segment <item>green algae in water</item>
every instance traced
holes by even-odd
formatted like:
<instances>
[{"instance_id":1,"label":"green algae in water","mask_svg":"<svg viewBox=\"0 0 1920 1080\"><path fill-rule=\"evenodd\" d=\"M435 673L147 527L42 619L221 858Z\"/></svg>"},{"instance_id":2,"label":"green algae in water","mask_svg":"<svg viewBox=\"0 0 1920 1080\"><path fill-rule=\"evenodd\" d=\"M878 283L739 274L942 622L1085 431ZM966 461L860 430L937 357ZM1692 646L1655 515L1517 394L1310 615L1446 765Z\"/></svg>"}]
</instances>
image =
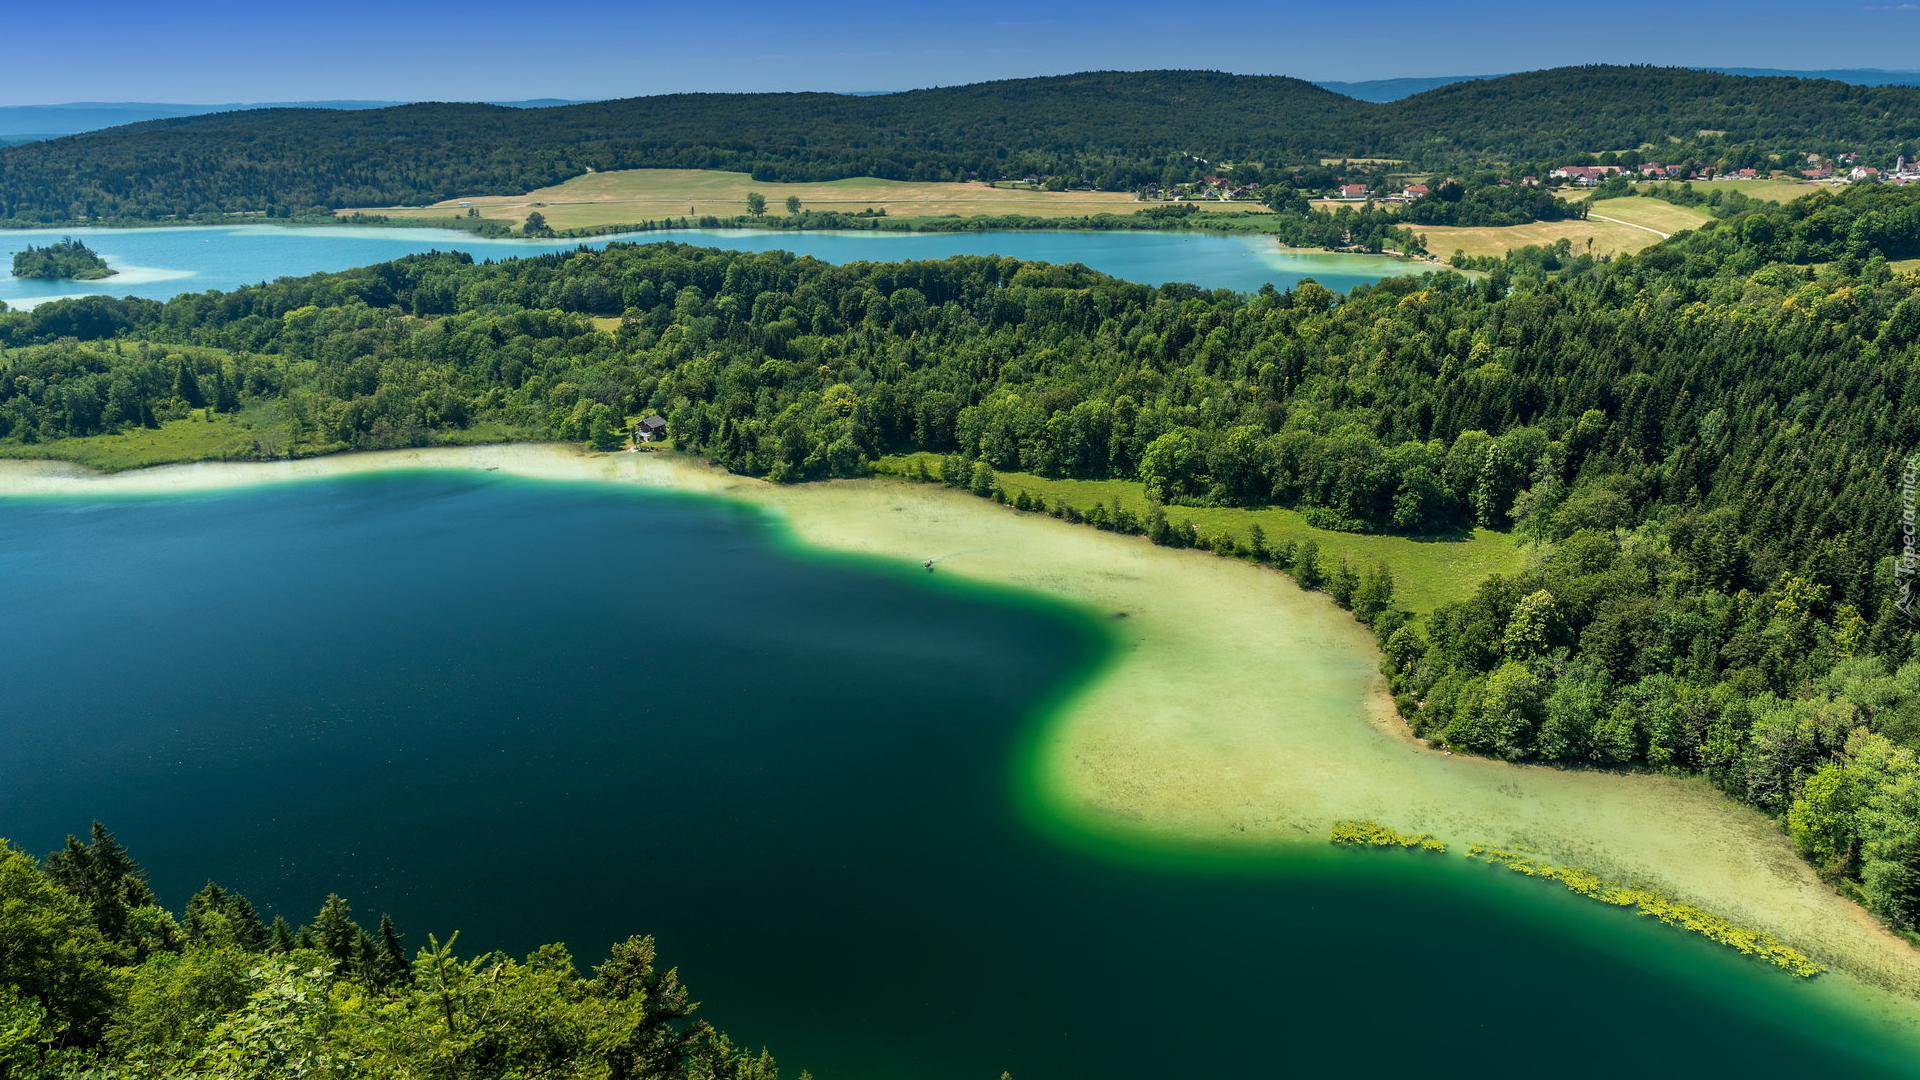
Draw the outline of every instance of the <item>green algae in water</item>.
<instances>
[{"instance_id":1,"label":"green algae in water","mask_svg":"<svg viewBox=\"0 0 1920 1080\"><path fill-rule=\"evenodd\" d=\"M1798 977L1810 978L1826 970L1798 950L1782 942L1772 934L1739 925L1715 913L1674 899L1657 889L1609 881L1587 869L1551 866L1536 854L1516 847L1474 844L1467 848L1466 856L1525 875L1559 882L1571 893L1618 907L1631 907L1670 926L1686 930L1775 965Z\"/></svg>"},{"instance_id":2,"label":"green algae in water","mask_svg":"<svg viewBox=\"0 0 1920 1080\"><path fill-rule=\"evenodd\" d=\"M1337 845L1396 847L1443 853L1447 850L1446 844L1429 834L1402 834L1367 819L1349 819L1335 822L1330 831L1330 841Z\"/></svg>"},{"instance_id":3,"label":"green algae in water","mask_svg":"<svg viewBox=\"0 0 1920 1080\"><path fill-rule=\"evenodd\" d=\"M1104 662L1108 637L1076 612L924 575L798 555L758 512L719 502L465 474L366 477L178 498L12 499L0 503L0 576L10 591L0 653L9 706L0 718L0 833L44 849L99 815L145 860L175 905L209 874L292 917L308 917L331 889L367 912L391 911L416 944L430 931L516 952L563 938L584 961L631 932L655 933L716 1025L823 1077L1154 1077L1202 1075L1537 1075L1537 1058L1502 1059L1376 1036L1381 1016L1418 1016L1454 1034L1552 1047L1558 1075L1602 1077L1650 1067L1672 1075L1902 1075L1890 1061L1913 1045L1853 1022L1793 980L1759 979L1730 951L1451 859L1360 860L1287 853L1233 861L1195 854L1147 865L1059 844L1016 811L1007 765L1041 709Z\"/></svg>"}]
</instances>

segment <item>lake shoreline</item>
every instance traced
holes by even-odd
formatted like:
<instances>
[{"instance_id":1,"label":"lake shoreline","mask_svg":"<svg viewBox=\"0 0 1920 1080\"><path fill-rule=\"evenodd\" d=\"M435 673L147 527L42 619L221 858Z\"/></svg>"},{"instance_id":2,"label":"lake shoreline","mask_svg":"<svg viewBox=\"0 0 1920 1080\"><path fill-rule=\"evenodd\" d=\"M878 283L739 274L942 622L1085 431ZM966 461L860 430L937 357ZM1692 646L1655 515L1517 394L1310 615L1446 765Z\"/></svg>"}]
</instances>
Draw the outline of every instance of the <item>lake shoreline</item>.
<instances>
[{"instance_id":1,"label":"lake shoreline","mask_svg":"<svg viewBox=\"0 0 1920 1080\"><path fill-rule=\"evenodd\" d=\"M151 496L394 470L491 470L530 479L639 485L760 506L797 543L914 572L923 560L940 557L936 573L1048 595L1102 619L1117 641L1114 659L1034 726L1009 774L1022 810L1033 824L1065 844L1118 862L1208 859L1225 867L1325 851L1331 821L1358 817L1455 843L1524 843L1559 862L1649 886L1779 937L1839 974L1808 982L1807 993L1920 1036L1920 953L1817 879L1774 823L1695 778L1564 770L1443 754L1412 738L1386 698L1370 634L1320 593L1307 593L1271 569L1015 512L957 491L882 479L781 486L726 473L672 453L591 454L553 444L515 444L344 454L286 462L185 464L102 475L54 460L0 461L0 496Z\"/></svg>"},{"instance_id":2,"label":"lake shoreline","mask_svg":"<svg viewBox=\"0 0 1920 1080\"><path fill-rule=\"evenodd\" d=\"M0 234L69 233L78 230L125 231L263 226L287 229L353 228L408 231L427 230L466 232L476 241L549 244L557 240L623 241L656 233L719 229L772 234L820 234L861 233L930 235L1041 232L1136 232L1189 233L1213 236L1271 236L1266 230L1192 225L1179 221L1157 221L1147 225L1101 226L1090 217L1028 218L1026 225L973 228L924 228L914 222L922 220L946 221L947 217L927 219L900 218L875 220L901 223L901 227L815 224L807 227L792 227L746 218L722 219L717 226L684 221L659 224L631 223L559 230L549 237L485 235L452 217L442 221L400 218L377 221L355 221L343 218L299 220L251 216L230 216L180 221L122 221L0 225ZM1438 257L1290 246L1276 237L1273 244L1284 255L1341 256L1380 259L1441 270L1450 268Z\"/></svg>"},{"instance_id":3,"label":"lake shoreline","mask_svg":"<svg viewBox=\"0 0 1920 1080\"><path fill-rule=\"evenodd\" d=\"M1282 248L1269 234L1190 231L1084 229L968 231L784 230L744 228L696 228L613 234L598 238L492 239L469 232L432 227L408 228L350 224L318 226L256 223L125 229L96 227L66 230L64 234L84 238L122 275L99 283L55 283L0 279L0 300L22 310L77 296L130 296L164 302L186 293L229 292L263 282L350 271L434 252L463 252L477 262L519 260L607 247L663 244L754 253L781 251L835 265L863 262L938 262L959 256L1016 259L1024 263L1083 266L1116 279L1155 288L1175 283L1250 296L1269 286L1286 291L1309 277L1338 294L1390 277L1417 276L1444 268L1392 258ZM34 244L40 234L0 232L0 259ZM593 313L614 317L622 310L613 306Z\"/></svg>"}]
</instances>

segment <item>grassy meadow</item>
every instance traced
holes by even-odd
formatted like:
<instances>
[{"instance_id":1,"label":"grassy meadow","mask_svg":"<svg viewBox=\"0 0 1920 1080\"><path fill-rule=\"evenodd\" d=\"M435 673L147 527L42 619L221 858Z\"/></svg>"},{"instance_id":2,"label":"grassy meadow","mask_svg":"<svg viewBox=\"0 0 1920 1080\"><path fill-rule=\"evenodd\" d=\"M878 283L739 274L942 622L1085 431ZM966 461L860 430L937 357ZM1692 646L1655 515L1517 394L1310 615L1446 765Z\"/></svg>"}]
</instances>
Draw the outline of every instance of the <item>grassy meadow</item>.
<instances>
[{"instance_id":1,"label":"grassy meadow","mask_svg":"<svg viewBox=\"0 0 1920 1080\"><path fill-rule=\"evenodd\" d=\"M159 465L206 461L270 460L287 456L290 441L285 425L271 410L250 408L239 414L209 414L197 410L191 417L163 422L157 429L131 427L121 433L62 439L48 442L0 446L0 458L65 461L107 474ZM471 445L508 441L514 434L494 424L477 424L470 428L448 433L434 441L449 445Z\"/></svg>"},{"instance_id":2,"label":"grassy meadow","mask_svg":"<svg viewBox=\"0 0 1920 1080\"><path fill-rule=\"evenodd\" d=\"M214 414L210 420L197 413L194 418L166 421L155 429L133 427L122 433L63 439L51 442L0 446L0 457L63 460L108 473L176 462L259 457L274 453L283 436L275 425L228 414Z\"/></svg>"},{"instance_id":3,"label":"grassy meadow","mask_svg":"<svg viewBox=\"0 0 1920 1080\"><path fill-rule=\"evenodd\" d=\"M1270 543L1317 541L1324 563L1330 570L1345 554L1362 570L1380 560L1393 568L1399 604L1423 617L1439 605L1469 596L1480 581L1492 574L1517 571L1524 566L1524 555L1507 535L1482 529L1456 537L1425 539L1328 531L1310 526L1299 512L1281 508L1167 507L1170 523L1189 522L1207 536L1226 534L1245 542L1251 526L1258 523ZM1020 491L1044 498L1050 507L1063 501L1081 511L1096 504L1109 505L1115 502L1137 514L1145 514L1149 504L1138 481L1053 479L1017 472L1000 472L999 482L1010 498ZM917 458L934 475L938 474L940 455L923 453L891 456L878 463L877 472L906 476Z\"/></svg>"},{"instance_id":4,"label":"grassy meadow","mask_svg":"<svg viewBox=\"0 0 1920 1080\"><path fill-rule=\"evenodd\" d=\"M1683 207L1653 198L1634 197L1630 198L1605 200L1592 204L1589 213L1595 217L1628 224L1670 235L1697 228L1710 218L1708 214L1696 208Z\"/></svg>"}]
</instances>

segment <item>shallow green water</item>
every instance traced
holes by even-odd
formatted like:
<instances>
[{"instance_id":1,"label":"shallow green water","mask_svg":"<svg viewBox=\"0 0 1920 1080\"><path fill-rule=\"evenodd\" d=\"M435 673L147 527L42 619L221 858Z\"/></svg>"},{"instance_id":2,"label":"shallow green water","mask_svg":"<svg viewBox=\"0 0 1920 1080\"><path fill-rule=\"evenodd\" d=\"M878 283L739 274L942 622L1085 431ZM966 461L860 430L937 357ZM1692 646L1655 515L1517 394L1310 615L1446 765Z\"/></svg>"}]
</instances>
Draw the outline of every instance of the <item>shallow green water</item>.
<instances>
[{"instance_id":1,"label":"shallow green water","mask_svg":"<svg viewBox=\"0 0 1920 1080\"><path fill-rule=\"evenodd\" d=\"M825 1079L854 1078L1301 1076L1910 1076L1911 1045L1835 1007L1830 993L1690 936L1464 860L1319 849L1259 860L1090 847L1034 829L1017 810L1015 756L1036 711L1102 662L1102 630L1073 612L936 578L793 551L755 511L654 492L523 482L482 474L390 474L175 498L0 500L0 686L0 833L41 852L98 816L118 830L175 907L209 874L296 919L338 890L370 917L389 910L414 942L458 928L466 947L520 950L562 938L586 961L627 933L653 932L720 1026Z\"/></svg>"}]
</instances>

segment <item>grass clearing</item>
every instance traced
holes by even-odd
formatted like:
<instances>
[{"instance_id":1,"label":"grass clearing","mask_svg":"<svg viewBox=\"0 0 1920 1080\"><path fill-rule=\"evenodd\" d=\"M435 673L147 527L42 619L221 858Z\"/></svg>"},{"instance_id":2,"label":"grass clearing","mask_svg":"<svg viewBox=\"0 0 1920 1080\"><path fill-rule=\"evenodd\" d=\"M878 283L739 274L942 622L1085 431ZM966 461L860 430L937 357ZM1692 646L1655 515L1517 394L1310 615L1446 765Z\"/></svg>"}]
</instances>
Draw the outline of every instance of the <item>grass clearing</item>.
<instances>
[{"instance_id":1,"label":"grass clearing","mask_svg":"<svg viewBox=\"0 0 1920 1080\"><path fill-rule=\"evenodd\" d=\"M1078 216L1101 213L1132 213L1147 206L1125 192L1049 192L989 186L985 183L909 182L864 178L812 183L755 182L747 173L678 169L639 169L591 173L521 195L468 197L444 201L425 208L361 208L361 212L432 223L465 213L462 202L470 203L482 217L517 224L537 209L555 229L585 228L669 218L708 216L731 217L746 214L746 194L756 191L766 197L768 215L784 215L786 198L798 196L804 209L853 213L884 209L889 217L970 216L1018 214L1043 217ZM1251 203L1194 203L1203 210L1265 209Z\"/></svg>"},{"instance_id":2,"label":"grass clearing","mask_svg":"<svg viewBox=\"0 0 1920 1080\"><path fill-rule=\"evenodd\" d=\"M164 422L157 429L130 428L122 433L63 439L50 442L0 445L0 459L57 460L108 473L161 465L208 461L258 461L285 458L289 441L286 429L270 408L249 407L238 414L216 414L209 418L197 411L192 417ZM482 423L457 431L437 433L433 442L444 445L479 445L509 441L520 434L495 423ZM350 449L345 443L322 449L328 455Z\"/></svg>"},{"instance_id":3,"label":"grass clearing","mask_svg":"<svg viewBox=\"0 0 1920 1080\"><path fill-rule=\"evenodd\" d=\"M1695 229L1711 218L1709 214L1699 209L1684 207L1653 198L1632 197L1604 200L1591 204L1590 214L1652 229L1671 235L1683 231Z\"/></svg>"},{"instance_id":4,"label":"grass clearing","mask_svg":"<svg viewBox=\"0 0 1920 1080\"><path fill-rule=\"evenodd\" d=\"M1508 535L1477 528L1469 535L1434 540L1329 531L1310 526L1298 511L1274 507L1255 509L1170 506L1165 509L1170 523L1188 522L1208 536L1226 534L1244 542L1252 525L1259 524L1270 543L1317 541L1324 565L1331 570L1345 554L1360 570L1384 560L1394 571L1398 603L1422 617L1440 605L1469 597L1480 582L1492 574L1516 572L1524 567L1524 555ZM1110 505L1115 501L1136 514L1145 514L1149 504L1138 481L1053 479L1017 472L1000 472L998 481L1010 497L1021 491L1044 498L1050 507L1064 502L1082 511L1096 504ZM890 456L877 464L877 471L904 476L917 458L936 475L941 455L922 453Z\"/></svg>"},{"instance_id":5,"label":"grass clearing","mask_svg":"<svg viewBox=\"0 0 1920 1080\"><path fill-rule=\"evenodd\" d=\"M0 457L62 460L106 472L112 472L185 461L248 459L263 456L279 437L278 428L229 414L217 414L210 420L197 418L168 421L156 429L132 428L123 433L64 439L52 442L0 446Z\"/></svg>"}]
</instances>

